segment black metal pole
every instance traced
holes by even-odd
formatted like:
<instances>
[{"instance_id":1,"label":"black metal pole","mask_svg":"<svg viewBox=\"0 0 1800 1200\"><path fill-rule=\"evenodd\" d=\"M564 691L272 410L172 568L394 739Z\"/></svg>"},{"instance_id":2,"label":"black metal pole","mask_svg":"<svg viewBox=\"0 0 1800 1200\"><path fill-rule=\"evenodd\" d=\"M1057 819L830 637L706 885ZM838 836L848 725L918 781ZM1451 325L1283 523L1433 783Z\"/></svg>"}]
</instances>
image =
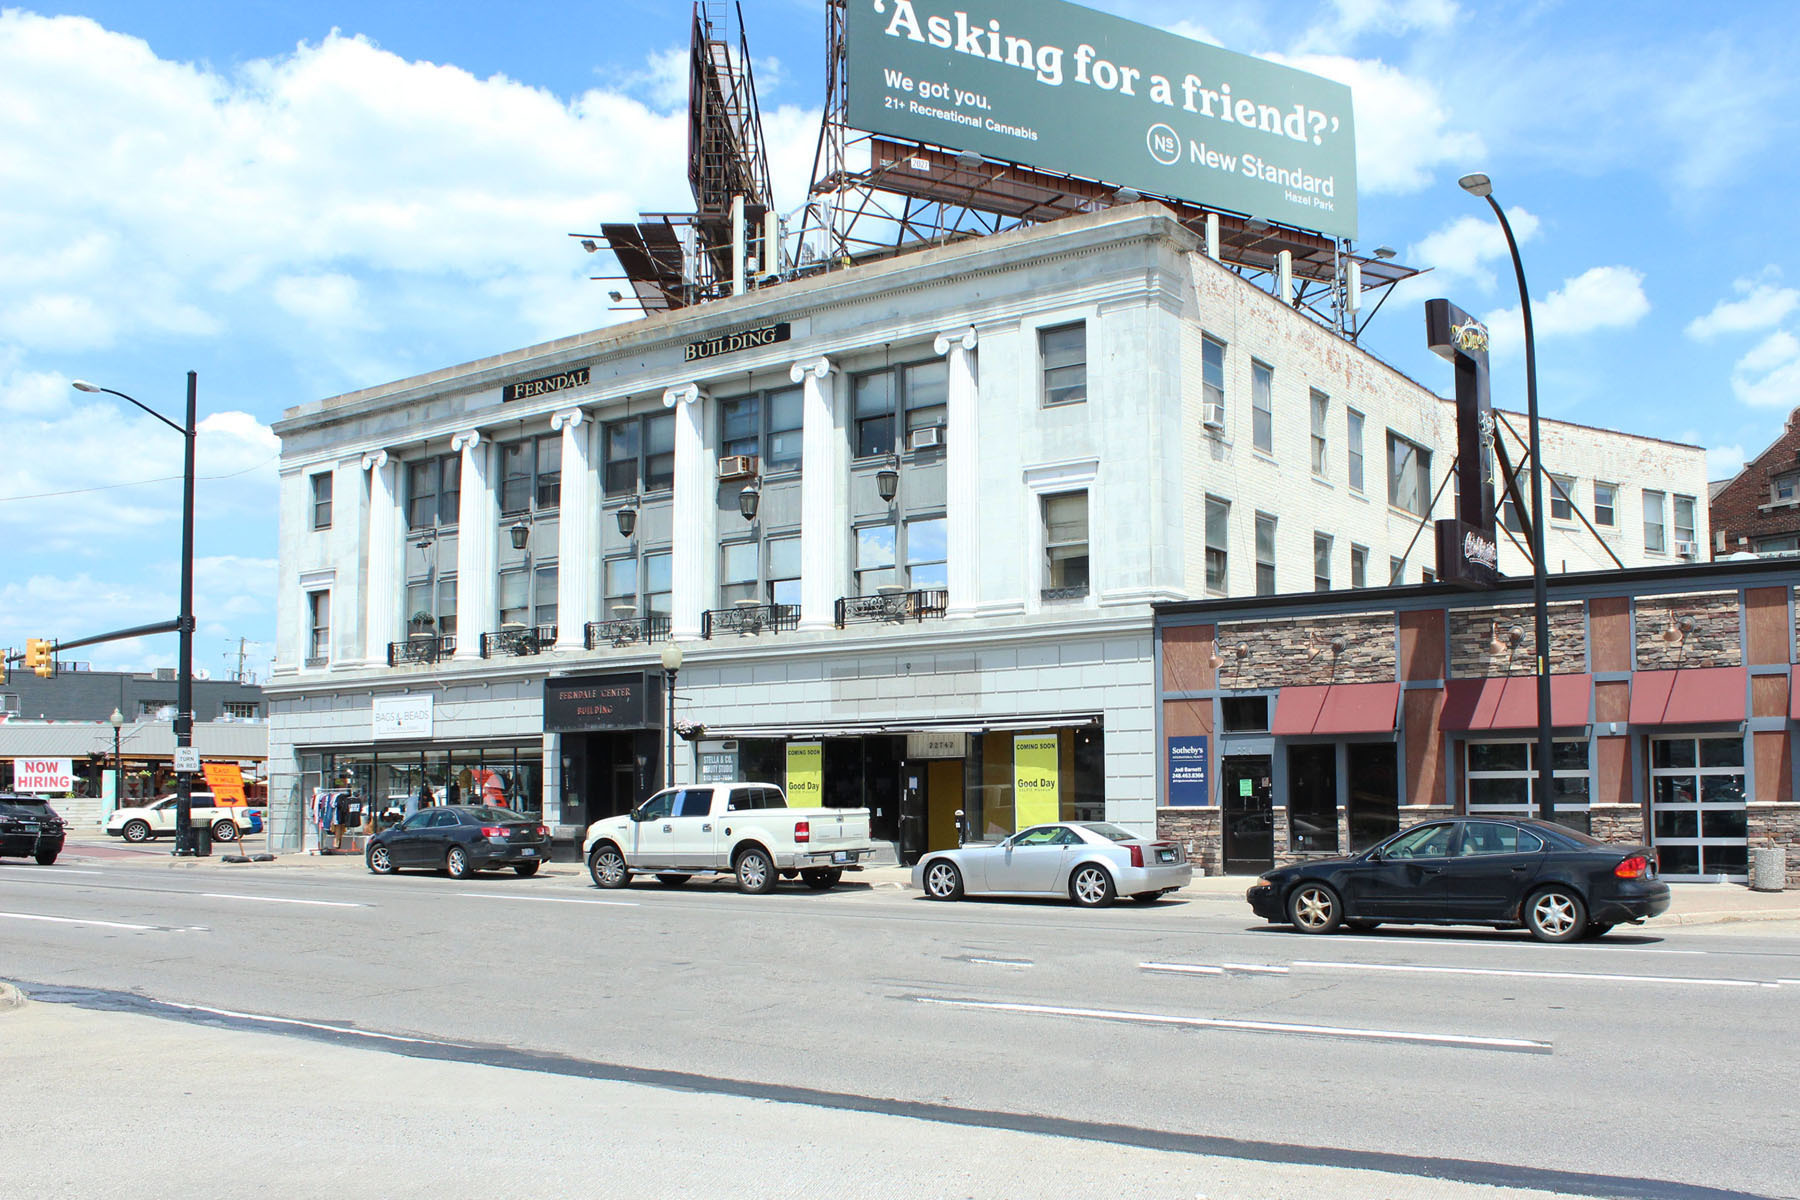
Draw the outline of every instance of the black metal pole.
<instances>
[{"instance_id":1,"label":"black metal pole","mask_svg":"<svg viewBox=\"0 0 1800 1200\"><path fill-rule=\"evenodd\" d=\"M114 730L115 749L114 762L115 786L115 795L113 801L113 807L115 811L122 806L123 790L123 781L121 747L121 727L115 725Z\"/></svg>"},{"instance_id":2,"label":"black metal pole","mask_svg":"<svg viewBox=\"0 0 1800 1200\"><path fill-rule=\"evenodd\" d=\"M1525 276L1516 240L1503 210L1490 192L1485 197L1502 225L1514 266L1522 307L1527 384L1529 453L1531 460L1531 486L1533 582L1537 688L1537 768L1533 778L1536 806L1540 819L1554 820L1555 804L1552 783L1554 779L1547 582L1540 431L1535 364L1535 346L1531 305Z\"/></svg>"},{"instance_id":3,"label":"black metal pole","mask_svg":"<svg viewBox=\"0 0 1800 1200\"><path fill-rule=\"evenodd\" d=\"M178 697L174 727L177 759L192 745L193 699L193 637L195 629L193 606L194 532L194 501L196 464L197 373L190 370L187 375L187 387L183 495L183 518L179 626ZM186 771L177 772L176 856L192 856L196 851L192 827L192 775Z\"/></svg>"},{"instance_id":4,"label":"black metal pole","mask_svg":"<svg viewBox=\"0 0 1800 1200\"><path fill-rule=\"evenodd\" d=\"M667 696L666 741L666 773L664 783L665 788L674 787L675 759L675 683L677 670L665 668L665 685Z\"/></svg>"}]
</instances>

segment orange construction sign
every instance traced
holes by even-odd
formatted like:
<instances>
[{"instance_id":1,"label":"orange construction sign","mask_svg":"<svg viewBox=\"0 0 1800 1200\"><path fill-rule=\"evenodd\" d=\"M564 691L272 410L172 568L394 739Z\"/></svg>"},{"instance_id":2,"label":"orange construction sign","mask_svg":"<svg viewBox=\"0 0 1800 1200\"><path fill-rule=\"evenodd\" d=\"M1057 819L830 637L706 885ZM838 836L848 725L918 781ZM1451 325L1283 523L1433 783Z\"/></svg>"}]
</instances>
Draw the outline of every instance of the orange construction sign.
<instances>
[{"instance_id":1,"label":"orange construction sign","mask_svg":"<svg viewBox=\"0 0 1800 1200\"><path fill-rule=\"evenodd\" d=\"M247 805L241 769L236 763L202 763L202 770L209 791L213 793L217 804L224 806Z\"/></svg>"}]
</instances>

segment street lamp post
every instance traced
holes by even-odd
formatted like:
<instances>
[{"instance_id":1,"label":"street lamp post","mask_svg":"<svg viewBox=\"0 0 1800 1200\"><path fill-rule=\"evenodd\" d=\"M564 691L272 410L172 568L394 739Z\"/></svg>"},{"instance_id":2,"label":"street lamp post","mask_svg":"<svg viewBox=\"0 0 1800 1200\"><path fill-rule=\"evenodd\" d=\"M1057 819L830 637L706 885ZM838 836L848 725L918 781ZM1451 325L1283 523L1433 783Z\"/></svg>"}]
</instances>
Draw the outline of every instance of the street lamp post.
<instances>
[{"instance_id":1,"label":"street lamp post","mask_svg":"<svg viewBox=\"0 0 1800 1200\"><path fill-rule=\"evenodd\" d=\"M72 381L75 388L85 392L110 394L121 398L182 434L185 439L180 590L180 610L177 620L179 643L177 712L174 723L177 766L177 798L175 856L192 856L195 852L192 822L192 773L178 769L192 746L193 686L193 637L195 626L193 607L194 512L197 392L197 373L187 372L186 425L181 426L125 393L80 380Z\"/></svg>"},{"instance_id":2,"label":"street lamp post","mask_svg":"<svg viewBox=\"0 0 1800 1200\"><path fill-rule=\"evenodd\" d=\"M1522 307L1528 410L1528 451L1531 462L1530 493L1537 688L1537 769L1533 777L1537 813L1542 820L1553 820L1555 811L1550 662L1545 533L1539 416L1535 367L1535 347L1531 303L1517 243L1505 213L1492 194L1490 177L1478 173L1462 177L1458 184L1472 195L1486 200L1499 220L1512 258Z\"/></svg>"},{"instance_id":3,"label":"street lamp post","mask_svg":"<svg viewBox=\"0 0 1800 1200\"><path fill-rule=\"evenodd\" d=\"M123 779L121 749L121 733L124 717L120 709L116 707L108 719L114 733L114 765L115 791L112 804L115 810L120 806L123 788Z\"/></svg>"},{"instance_id":4,"label":"street lamp post","mask_svg":"<svg viewBox=\"0 0 1800 1200\"><path fill-rule=\"evenodd\" d=\"M661 661L664 673L667 702L666 731L666 772L663 787L672 787L674 783L675 761L675 681L684 656L678 644L671 641L665 644L661 652Z\"/></svg>"}]
</instances>

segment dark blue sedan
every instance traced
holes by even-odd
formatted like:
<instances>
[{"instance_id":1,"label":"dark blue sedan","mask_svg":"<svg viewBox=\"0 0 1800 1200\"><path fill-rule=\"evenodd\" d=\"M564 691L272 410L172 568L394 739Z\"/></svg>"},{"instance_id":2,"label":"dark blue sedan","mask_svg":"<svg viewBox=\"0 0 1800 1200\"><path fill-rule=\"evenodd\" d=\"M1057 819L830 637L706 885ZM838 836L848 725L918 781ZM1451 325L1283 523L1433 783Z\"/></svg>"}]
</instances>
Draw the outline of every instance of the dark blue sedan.
<instances>
[{"instance_id":1,"label":"dark blue sedan","mask_svg":"<svg viewBox=\"0 0 1800 1200\"><path fill-rule=\"evenodd\" d=\"M1524 927L1540 940L1559 943L1602 934L1621 923L1637 923L1665 912L1670 902L1669 886L1658 879L1655 850L1643 845L1606 843L1561 825L1539 820L1468 817L1434 821L1405 829L1359 855L1302 862L1263 873L1246 895L1253 912L1268 921L1289 923L1304 933L1329 933L1343 926L1362 931L1383 923Z\"/></svg>"},{"instance_id":2,"label":"dark blue sedan","mask_svg":"<svg viewBox=\"0 0 1800 1200\"><path fill-rule=\"evenodd\" d=\"M371 836L365 851L365 862L372 873L385 875L406 867L439 869L460 880L482 870L510 865L519 876L532 876L549 856L551 845L548 829L533 815L490 806L450 806L433 806L410 815L398 825Z\"/></svg>"}]
</instances>

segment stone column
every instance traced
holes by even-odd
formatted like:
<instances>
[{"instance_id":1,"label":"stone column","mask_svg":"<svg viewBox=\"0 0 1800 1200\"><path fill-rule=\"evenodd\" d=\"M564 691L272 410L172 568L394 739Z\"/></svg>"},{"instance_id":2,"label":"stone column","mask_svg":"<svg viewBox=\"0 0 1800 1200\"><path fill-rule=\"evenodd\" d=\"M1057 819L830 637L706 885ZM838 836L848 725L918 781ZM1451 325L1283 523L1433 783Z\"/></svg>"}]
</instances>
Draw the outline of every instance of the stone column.
<instances>
[{"instance_id":1,"label":"stone column","mask_svg":"<svg viewBox=\"0 0 1800 1200\"><path fill-rule=\"evenodd\" d=\"M498 503L488 476L489 447L478 430L469 430L453 436L451 447L462 455L458 521L457 630L456 660L480 659L481 634L494 631L497 618L496 593Z\"/></svg>"},{"instance_id":2,"label":"stone column","mask_svg":"<svg viewBox=\"0 0 1800 1200\"><path fill-rule=\"evenodd\" d=\"M364 660L371 665L384 665L387 660L387 645L400 639L400 605L397 593L401 551L397 489L398 465L385 449L362 455L361 466L369 474L369 501L366 552L367 574L364 621Z\"/></svg>"},{"instance_id":3,"label":"stone column","mask_svg":"<svg viewBox=\"0 0 1800 1200\"><path fill-rule=\"evenodd\" d=\"M842 577L841 560L847 536L838 518L843 483L838 472L838 440L832 379L836 367L828 358L822 356L791 365L790 380L803 384L802 479L802 565L800 630L825 629L834 625L836 593Z\"/></svg>"},{"instance_id":4,"label":"stone column","mask_svg":"<svg viewBox=\"0 0 1800 1200\"><path fill-rule=\"evenodd\" d=\"M586 421L585 410L577 407L552 413L551 430L561 430L561 493L558 522L558 629L556 650L579 650L585 647L585 623L595 617L598 549L596 479L589 456L591 422Z\"/></svg>"},{"instance_id":5,"label":"stone column","mask_svg":"<svg viewBox=\"0 0 1800 1200\"><path fill-rule=\"evenodd\" d=\"M946 483L947 597L946 618L973 616L979 603L979 538L978 381L976 356L977 334L972 326L960 331L940 333L934 343L934 352L948 356L948 373L945 466Z\"/></svg>"},{"instance_id":6,"label":"stone column","mask_svg":"<svg viewBox=\"0 0 1800 1200\"><path fill-rule=\"evenodd\" d=\"M676 639L698 639L701 634L701 612L714 606L717 588L708 584L717 577L717 510L713 492L714 464L707 459L704 418L709 397L696 383L665 390L663 403L676 411L671 563L671 636Z\"/></svg>"}]
</instances>

